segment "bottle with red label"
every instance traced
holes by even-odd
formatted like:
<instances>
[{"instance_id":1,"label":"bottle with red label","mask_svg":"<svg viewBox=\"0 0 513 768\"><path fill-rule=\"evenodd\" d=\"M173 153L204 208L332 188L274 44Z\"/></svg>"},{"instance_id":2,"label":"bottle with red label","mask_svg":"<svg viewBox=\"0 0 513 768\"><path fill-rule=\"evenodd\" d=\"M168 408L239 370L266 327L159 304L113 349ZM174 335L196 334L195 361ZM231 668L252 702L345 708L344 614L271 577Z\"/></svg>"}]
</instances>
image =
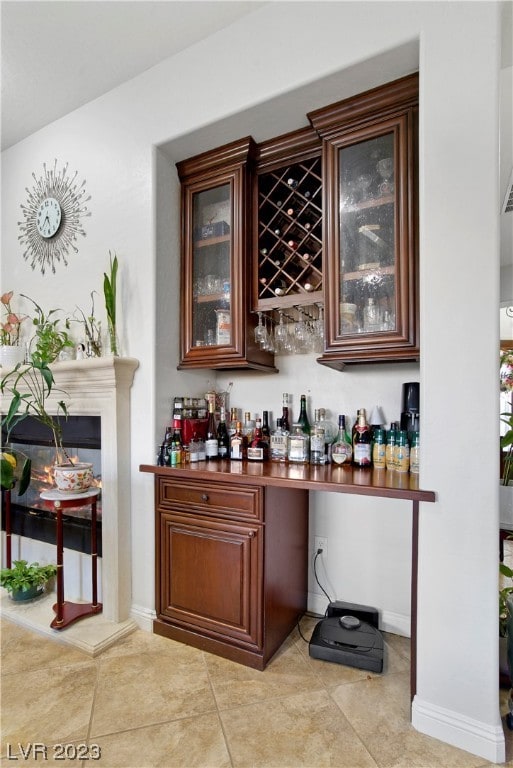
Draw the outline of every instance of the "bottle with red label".
<instances>
[{"instance_id":1,"label":"bottle with red label","mask_svg":"<svg viewBox=\"0 0 513 768\"><path fill-rule=\"evenodd\" d=\"M372 463L371 449L372 447L372 434L371 429L366 419L366 412L364 408L358 409L358 416L352 431L353 457L353 465L361 468L370 467Z\"/></svg>"},{"instance_id":2,"label":"bottle with red label","mask_svg":"<svg viewBox=\"0 0 513 768\"><path fill-rule=\"evenodd\" d=\"M247 450L247 459L254 461L265 461L269 460L269 443L264 438L262 432L262 425L261 420L257 417L253 437L253 439L249 442Z\"/></svg>"}]
</instances>

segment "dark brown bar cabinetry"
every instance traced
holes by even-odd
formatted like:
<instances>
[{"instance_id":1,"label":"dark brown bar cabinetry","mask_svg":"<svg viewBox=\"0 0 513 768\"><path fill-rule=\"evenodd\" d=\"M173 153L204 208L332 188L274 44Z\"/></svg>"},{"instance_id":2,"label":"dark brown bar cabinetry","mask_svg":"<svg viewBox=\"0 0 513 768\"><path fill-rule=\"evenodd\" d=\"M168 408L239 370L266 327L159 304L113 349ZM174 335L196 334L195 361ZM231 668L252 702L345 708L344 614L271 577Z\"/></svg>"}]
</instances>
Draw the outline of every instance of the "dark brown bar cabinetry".
<instances>
[{"instance_id":1,"label":"dark brown bar cabinetry","mask_svg":"<svg viewBox=\"0 0 513 768\"><path fill-rule=\"evenodd\" d=\"M153 625L155 632L261 670L287 637L306 607L307 584L308 492L297 489L291 492L280 488L259 486L158 476L156 482L156 596L157 618Z\"/></svg>"}]
</instances>

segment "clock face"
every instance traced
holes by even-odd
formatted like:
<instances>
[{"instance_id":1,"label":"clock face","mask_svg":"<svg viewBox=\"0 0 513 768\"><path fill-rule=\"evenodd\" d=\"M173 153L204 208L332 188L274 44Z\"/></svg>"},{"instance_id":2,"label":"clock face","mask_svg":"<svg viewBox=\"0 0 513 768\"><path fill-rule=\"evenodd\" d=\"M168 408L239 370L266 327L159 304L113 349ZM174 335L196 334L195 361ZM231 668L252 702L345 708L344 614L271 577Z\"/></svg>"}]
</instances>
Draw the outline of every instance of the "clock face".
<instances>
[{"instance_id":1,"label":"clock face","mask_svg":"<svg viewBox=\"0 0 513 768\"><path fill-rule=\"evenodd\" d=\"M61 207L58 201L52 197L44 198L38 207L36 217L36 227L40 235L46 239L53 237L57 232L60 226L62 216Z\"/></svg>"}]
</instances>

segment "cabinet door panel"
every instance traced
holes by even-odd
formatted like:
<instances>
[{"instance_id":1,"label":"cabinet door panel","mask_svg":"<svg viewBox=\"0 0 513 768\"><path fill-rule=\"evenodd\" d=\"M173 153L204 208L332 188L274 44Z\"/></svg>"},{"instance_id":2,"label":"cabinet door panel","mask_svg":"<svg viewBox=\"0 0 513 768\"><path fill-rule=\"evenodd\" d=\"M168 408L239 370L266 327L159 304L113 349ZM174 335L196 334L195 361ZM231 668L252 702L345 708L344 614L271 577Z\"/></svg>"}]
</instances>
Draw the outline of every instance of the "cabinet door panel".
<instances>
[{"instance_id":1,"label":"cabinet door panel","mask_svg":"<svg viewBox=\"0 0 513 768\"><path fill-rule=\"evenodd\" d=\"M211 636L222 636L235 642L262 647L262 632L260 619L262 596L262 536L260 527L241 524L228 524L208 518L195 520L176 514L162 513L160 537L162 562L168 565L161 570L161 614L186 627L194 627Z\"/></svg>"}]
</instances>

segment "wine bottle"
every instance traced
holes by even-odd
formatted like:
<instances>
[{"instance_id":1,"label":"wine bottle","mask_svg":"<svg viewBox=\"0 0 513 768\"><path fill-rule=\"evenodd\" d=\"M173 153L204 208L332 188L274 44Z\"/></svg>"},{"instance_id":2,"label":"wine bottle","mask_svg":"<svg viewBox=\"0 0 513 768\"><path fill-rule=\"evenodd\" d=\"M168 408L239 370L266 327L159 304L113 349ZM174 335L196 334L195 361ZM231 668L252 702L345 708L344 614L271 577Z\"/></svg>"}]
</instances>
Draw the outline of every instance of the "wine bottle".
<instances>
[{"instance_id":1,"label":"wine bottle","mask_svg":"<svg viewBox=\"0 0 513 768\"><path fill-rule=\"evenodd\" d=\"M289 186L294 189L297 188L298 184L298 182L297 180L293 178L288 178L287 181L288 186Z\"/></svg>"},{"instance_id":2,"label":"wine bottle","mask_svg":"<svg viewBox=\"0 0 513 768\"><path fill-rule=\"evenodd\" d=\"M338 424L339 424L337 437L331 448L332 460L334 464L339 465L345 464L350 465L352 454L352 447L346 432L345 419L345 415L339 415L338 420Z\"/></svg>"},{"instance_id":3,"label":"wine bottle","mask_svg":"<svg viewBox=\"0 0 513 768\"><path fill-rule=\"evenodd\" d=\"M208 413L207 434L205 444L205 452L206 460L209 461L217 460L218 456L218 448L217 431L214 410L214 402L210 400L209 404Z\"/></svg>"},{"instance_id":4,"label":"wine bottle","mask_svg":"<svg viewBox=\"0 0 513 768\"><path fill-rule=\"evenodd\" d=\"M289 433L290 431L289 405L289 397L288 393L283 393L282 398L282 428L284 432Z\"/></svg>"},{"instance_id":5,"label":"wine bottle","mask_svg":"<svg viewBox=\"0 0 513 768\"><path fill-rule=\"evenodd\" d=\"M269 416L269 412L265 409L262 414L262 433L263 439L270 443L270 439Z\"/></svg>"},{"instance_id":6,"label":"wine bottle","mask_svg":"<svg viewBox=\"0 0 513 768\"><path fill-rule=\"evenodd\" d=\"M225 407L220 407L220 418L217 430L218 456L220 458L228 458L229 454L229 437L226 425L225 416Z\"/></svg>"},{"instance_id":7,"label":"wine bottle","mask_svg":"<svg viewBox=\"0 0 513 768\"><path fill-rule=\"evenodd\" d=\"M371 446L372 438L371 429L367 422L365 408L358 409L358 417L353 428L352 438L353 456L353 464L358 467L362 468L371 466Z\"/></svg>"},{"instance_id":8,"label":"wine bottle","mask_svg":"<svg viewBox=\"0 0 513 768\"><path fill-rule=\"evenodd\" d=\"M300 395L300 411L297 423L301 426L302 430L306 435L310 435L311 429L309 419L307 414L306 399L306 395Z\"/></svg>"}]
</instances>

